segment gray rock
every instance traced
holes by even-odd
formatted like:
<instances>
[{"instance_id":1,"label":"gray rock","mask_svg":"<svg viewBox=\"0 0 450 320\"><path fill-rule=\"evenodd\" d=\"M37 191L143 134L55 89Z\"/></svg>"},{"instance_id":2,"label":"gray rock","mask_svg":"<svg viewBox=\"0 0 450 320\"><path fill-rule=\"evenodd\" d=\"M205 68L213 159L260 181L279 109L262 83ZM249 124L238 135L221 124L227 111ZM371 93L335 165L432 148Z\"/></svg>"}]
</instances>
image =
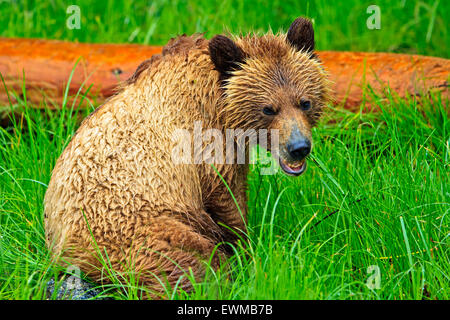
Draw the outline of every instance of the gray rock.
<instances>
[{"instance_id":1,"label":"gray rock","mask_svg":"<svg viewBox=\"0 0 450 320\"><path fill-rule=\"evenodd\" d=\"M65 278L59 283L58 283L56 289L54 279L51 279L47 284L47 296L49 299L53 297L59 300L93 300L106 299L104 298L98 298L101 292L97 289L90 283L80 278L79 278L72 275ZM56 294L53 293L57 290Z\"/></svg>"}]
</instances>

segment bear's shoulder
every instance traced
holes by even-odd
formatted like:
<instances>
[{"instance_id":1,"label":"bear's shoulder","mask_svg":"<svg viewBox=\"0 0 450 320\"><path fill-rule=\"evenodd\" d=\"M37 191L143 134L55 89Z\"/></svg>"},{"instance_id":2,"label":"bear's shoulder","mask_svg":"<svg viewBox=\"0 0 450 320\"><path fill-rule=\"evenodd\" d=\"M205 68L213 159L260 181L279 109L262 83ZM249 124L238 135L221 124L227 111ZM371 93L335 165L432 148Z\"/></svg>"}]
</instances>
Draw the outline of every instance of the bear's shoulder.
<instances>
[{"instance_id":1,"label":"bear's shoulder","mask_svg":"<svg viewBox=\"0 0 450 320\"><path fill-rule=\"evenodd\" d=\"M171 38L168 42L163 48L161 53L153 55L152 57L144 61L139 65L134 73L126 82L126 84L131 84L135 83L143 71L148 69L153 66L157 66L165 57L169 56L186 55L192 50L206 50L207 53L208 45L208 40L204 38L204 34L194 34L190 36L184 34L175 38Z\"/></svg>"},{"instance_id":2,"label":"bear's shoulder","mask_svg":"<svg viewBox=\"0 0 450 320\"><path fill-rule=\"evenodd\" d=\"M162 56L171 55L183 55L188 53L189 51L199 49L207 49L208 45L208 40L204 38L204 34L197 34L199 33L188 36L184 34L175 38L171 38L167 44L163 47L162 52Z\"/></svg>"}]
</instances>

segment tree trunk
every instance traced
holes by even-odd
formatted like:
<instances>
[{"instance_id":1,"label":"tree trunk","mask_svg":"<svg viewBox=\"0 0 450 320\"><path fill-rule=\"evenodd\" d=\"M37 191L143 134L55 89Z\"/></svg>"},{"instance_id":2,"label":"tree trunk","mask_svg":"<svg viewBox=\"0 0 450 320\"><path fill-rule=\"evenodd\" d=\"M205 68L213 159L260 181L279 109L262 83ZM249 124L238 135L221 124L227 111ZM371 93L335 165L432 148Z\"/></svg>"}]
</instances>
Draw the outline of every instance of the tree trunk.
<instances>
[{"instance_id":1,"label":"tree trunk","mask_svg":"<svg viewBox=\"0 0 450 320\"><path fill-rule=\"evenodd\" d=\"M127 44L89 44L50 40L30 39L0 38L0 72L4 79L9 93L9 98L2 82L0 89L0 105L7 105L10 98L14 104L17 95L23 99L22 86L26 88L26 99L33 107L40 108L45 100L50 108L61 108L64 99L66 86L73 70L73 75L70 81L67 102L70 107L81 86L80 96L88 92L86 95L94 106L115 93L116 86L131 76L139 64L153 55L161 52L162 47ZM319 51L318 54L328 72L333 83L334 103L351 110L358 109L362 102L370 100L365 89L369 85L379 94L387 85L400 96L426 94L432 91L441 91L444 97L448 98L448 82L450 66L450 60L441 58L401 54ZM85 107L90 104L86 99L80 106ZM80 97L77 98L75 106L79 106Z\"/></svg>"}]
</instances>

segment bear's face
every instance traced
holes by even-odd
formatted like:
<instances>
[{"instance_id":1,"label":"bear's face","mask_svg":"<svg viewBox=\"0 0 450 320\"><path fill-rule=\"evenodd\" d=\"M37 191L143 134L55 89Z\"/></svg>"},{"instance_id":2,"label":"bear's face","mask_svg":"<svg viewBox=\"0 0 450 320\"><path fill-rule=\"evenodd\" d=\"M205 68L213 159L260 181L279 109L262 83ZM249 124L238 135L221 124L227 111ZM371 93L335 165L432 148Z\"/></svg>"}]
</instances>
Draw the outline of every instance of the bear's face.
<instances>
[{"instance_id":1,"label":"bear's face","mask_svg":"<svg viewBox=\"0 0 450 320\"><path fill-rule=\"evenodd\" d=\"M272 146L273 134L278 134L278 147L272 153L279 161L281 167L286 174L297 176L306 170L306 157L310 154L312 147L311 129L316 123L328 98L329 87L326 74L314 53L314 35L311 23L307 19L299 18L291 26L286 36L269 34L260 37L250 36L234 41L223 36L217 36L210 41L210 50L211 58L220 75L220 79L223 83L225 105L223 110L226 128L238 129L267 129L269 134L268 146Z\"/></svg>"}]
</instances>

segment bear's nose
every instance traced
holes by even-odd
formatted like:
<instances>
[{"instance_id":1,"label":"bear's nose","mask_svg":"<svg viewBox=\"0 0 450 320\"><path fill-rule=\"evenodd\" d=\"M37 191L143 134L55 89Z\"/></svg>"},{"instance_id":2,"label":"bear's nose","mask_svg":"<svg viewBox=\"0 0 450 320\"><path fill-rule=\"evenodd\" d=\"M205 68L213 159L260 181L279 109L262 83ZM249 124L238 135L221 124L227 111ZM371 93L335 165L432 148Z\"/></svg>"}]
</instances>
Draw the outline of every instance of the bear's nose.
<instances>
[{"instance_id":1,"label":"bear's nose","mask_svg":"<svg viewBox=\"0 0 450 320\"><path fill-rule=\"evenodd\" d=\"M292 158L295 160L299 161L303 159L310 153L311 149L311 142L307 139L302 139L291 142L290 141L287 145L287 150Z\"/></svg>"}]
</instances>

